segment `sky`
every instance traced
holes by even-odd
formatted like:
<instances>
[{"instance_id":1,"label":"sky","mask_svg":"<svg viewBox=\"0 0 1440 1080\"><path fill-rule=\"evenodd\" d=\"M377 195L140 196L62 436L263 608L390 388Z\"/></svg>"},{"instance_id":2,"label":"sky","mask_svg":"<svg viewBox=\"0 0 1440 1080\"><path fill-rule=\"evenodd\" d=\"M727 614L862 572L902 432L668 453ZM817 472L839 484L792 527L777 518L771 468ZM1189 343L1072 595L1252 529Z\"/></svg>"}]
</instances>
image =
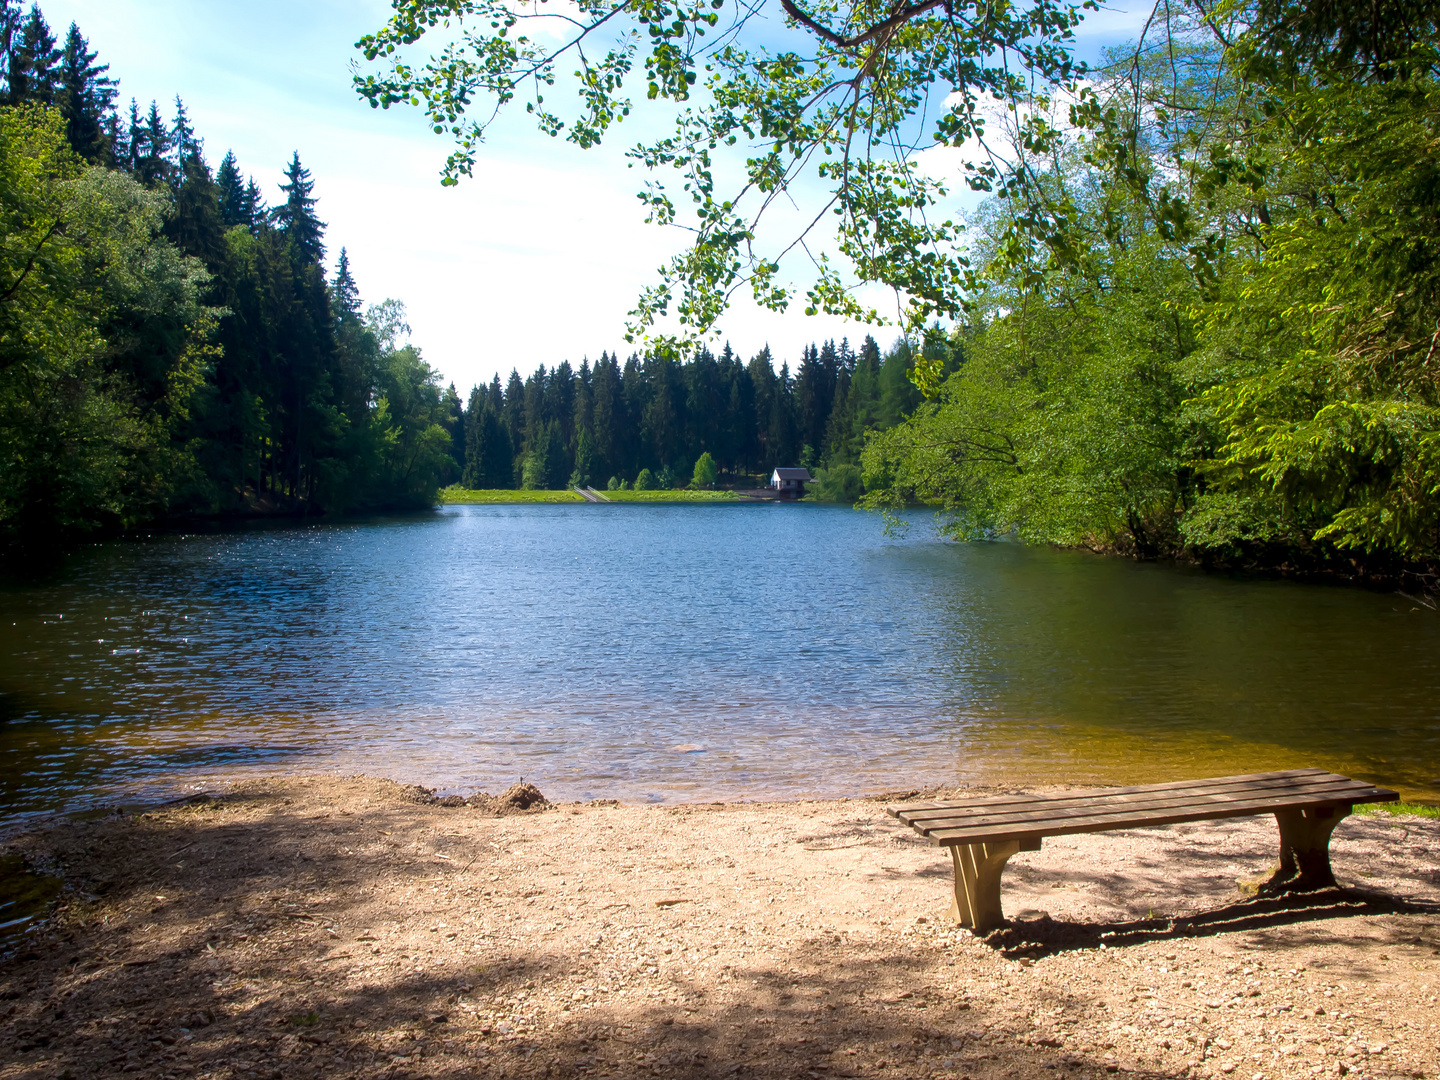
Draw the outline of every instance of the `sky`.
<instances>
[{"instance_id":1,"label":"sky","mask_svg":"<svg viewBox=\"0 0 1440 1080\"><path fill-rule=\"evenodd\" d=\"M475 383L569 361L634 350L623 339L626 315L659 266L685 247L683 232L646 225L637 195L644 174L626 167L623 151L645 133L629 121L599 149L583 150L518 123L506 125L482 147L474 178L443 189L438 176L452 143L428 131L417 109L372 110L350 87L356 39L382 26L390 7L378 0L42 0L42 10L59 37L73 20L119 81L122 110L134 96L145 110L152 99L171 117L175 96L181 96L213 167L229 149L274 203L285 165L296 150L313 176L332 264L343 245L366 303L393 297L406 303L415 346L463 394ZM796 366L805 345L828 338L861 340L868 331L887 345L896 331L801 314L803 302L784 315L765 311L742 299L723 318L717 336L748 358L768 343L776 360ZM1135 37L1150 10L1120 3L1087 19L1076 52L1093 60L1102 46Z\"/></svg>"}]
</instances>

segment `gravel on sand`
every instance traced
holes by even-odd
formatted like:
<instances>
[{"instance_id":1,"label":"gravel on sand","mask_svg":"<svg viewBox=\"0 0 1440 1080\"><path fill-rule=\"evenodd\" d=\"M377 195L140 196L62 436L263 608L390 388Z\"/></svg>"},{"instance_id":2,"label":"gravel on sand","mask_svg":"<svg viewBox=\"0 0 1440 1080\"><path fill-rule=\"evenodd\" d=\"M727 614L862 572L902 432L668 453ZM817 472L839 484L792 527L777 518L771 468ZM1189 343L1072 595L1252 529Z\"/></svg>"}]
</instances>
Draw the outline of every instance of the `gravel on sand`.
<instances>
[{"instance_id":1,"label":"gravel on sand","mask_svg":"<svg viewBox=\"0 0 1440 1080\"><path fill-rule=\"evenodd\" d=\"M524 791L462 801L371 778L299 777L240 783L215 795L135 812L54 822L11 839L7 851L66 881L57 909L38 927L0 943L0 1080L108 1077L184 1078L847 1077L1096 1080L1109 1073L1238 1080L1438 1078L1440 1065L1440 821L1357 815L1341 823L1332 846L1341 889L1298 900L1257 900L1253 886L1275 862L1276 826L1264 817L1054 839L1011 860L1003 897L1011 924L982 941L948 923L950 859L884 814L885 799L687 806L550 805Z\"/></svg>"}]
</instances>

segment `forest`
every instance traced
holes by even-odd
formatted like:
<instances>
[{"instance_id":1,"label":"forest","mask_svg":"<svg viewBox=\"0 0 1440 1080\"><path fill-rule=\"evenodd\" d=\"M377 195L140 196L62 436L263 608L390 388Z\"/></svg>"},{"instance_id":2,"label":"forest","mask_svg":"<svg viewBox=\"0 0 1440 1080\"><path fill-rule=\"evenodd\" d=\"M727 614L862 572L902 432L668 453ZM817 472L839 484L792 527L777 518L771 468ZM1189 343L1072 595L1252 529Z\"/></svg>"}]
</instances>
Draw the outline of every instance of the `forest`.
<instances>
[{"instance_id":1,"label":"forest","mask_svg":"<svg viewBox=\"0 0 1440 1080\"><path fill-rule=\"evenodd\" d=\"M140 526L169 516L359 511L428 506L451 469L459 402L406 339L404 305L391 300L363 309L344 248L329 273L325 226L318 214L313 179L296 152L273 206L229 152L213 168L178 96L168 116L156 104L117 111L118 84L75 24L60 41L39 9L0 0L0 472L0 538L13 541Z\"/></svg>"},{"instance_id":2,"label":"forest","mask_svg":"<svg viewBox=\"0 0 1440 1080\"><path fill-rule=\"evenodd\" d=\"M515 370L503 388L497 375L488 386L476 386L469 395L462 422L461 483L468 488L561 488L582 485L680 487L694 479L693 464L708 453L721 483L734 486L763 485L776 465L805 465L819 477L821 498L854 503L863 492L859 460L868 433L897 426L922 399L910 376L911 355L903 338L883 354L872 336L867 336L857 354L846 341L806 347L793 376L787 361L777 370L768 347L744 363L727 344L718 356L702 346L687 363L633 353L624 362L604 352L592 367L586 359L576 371L566 361L547 372L543 365L523 381Z\"/></svg>"}]
</instances>

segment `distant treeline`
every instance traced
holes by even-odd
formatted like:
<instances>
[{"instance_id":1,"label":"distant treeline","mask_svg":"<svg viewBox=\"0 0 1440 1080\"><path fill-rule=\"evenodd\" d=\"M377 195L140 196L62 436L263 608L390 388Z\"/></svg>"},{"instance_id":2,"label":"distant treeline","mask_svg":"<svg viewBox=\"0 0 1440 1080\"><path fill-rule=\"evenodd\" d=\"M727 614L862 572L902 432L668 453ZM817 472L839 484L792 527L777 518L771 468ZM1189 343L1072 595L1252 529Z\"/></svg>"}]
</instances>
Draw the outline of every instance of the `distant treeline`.
<instances>
[{"instance_id":1,"label":"distant treeline","mask_svg":"<svg viewBox=\"0 0 1440 1080\"><path fill-rule=\"evenodd\" d=\"M787 362L777 372L768 346L745 363L727 344L718 356L703 348L688 362L634 355L623 361L604 352L593 366L584 361L576 371L565 361L549 371L542 365L525 380L514 370L503 388L499 376L471 391L464 411L461 483L470 488L553 488L634 480L647 470L663 488L689 482L696 460L709 453L723 483L752 484L781 464L844 472L849 498L858 497L858 462L866 431L895 426L921 399L909 376L910 352L902 340L884 354L868 335L856 353L846 341L807 347L793 376Z\"/></svg>"},{"instance_id":2,"label":"distant treeline","mask_svg":"<svg viewBox=\"0 0 1440 1080\"><path fill-rule=\"evenodd\" d=\"M168 119L153 102L144 112L133 100L123 118L116 110L117 85L75 24L60 43L37 5L24 12L10 0L0 4L0 537L140 524L166 514L331 511L429 505L438 486L458 476L454 452L460 404L405 339L404 307L391 300L363 311L343 248L334 274L326 273L325 225L317 215L311 176L295 153L273 208L229 152L213 173L179 97Z\"/></svg>"}]
</instances>

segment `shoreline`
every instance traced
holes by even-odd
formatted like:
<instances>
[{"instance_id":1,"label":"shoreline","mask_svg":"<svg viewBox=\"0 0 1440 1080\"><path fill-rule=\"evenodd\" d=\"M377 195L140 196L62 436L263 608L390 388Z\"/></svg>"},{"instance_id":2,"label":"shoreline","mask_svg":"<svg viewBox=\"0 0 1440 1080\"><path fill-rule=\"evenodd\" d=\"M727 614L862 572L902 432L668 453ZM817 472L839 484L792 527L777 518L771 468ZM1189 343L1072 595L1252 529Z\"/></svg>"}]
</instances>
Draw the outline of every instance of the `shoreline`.
<instances>
[{"instance_id":1,"label":"shoreline","mask_svg":"<svg viewBox=\"0 0 1440 1080\"><path fill-rule=\"evenodd\" d=\"M10 839L5 850L67 879L58 908L43 925L6 945L0 965L0 1078L119 1075L246 1080L251 1077L844 1076L1093 1079L1115 1072L1212 1080L1352 1075L1358 1080L1440 1076L1440 820L1354 815L1335 832L1334 863L1346 891L1281 903L1248 898L1241 883L1263 877L1274 860L1274 821L1249 819L1059 838L1011 860L1003 897L1011 925L982 941L948 924L950 860L885 814L883 798L638 806L602 801L530 809L443 799L381 779L305 776L239 782L226 792L87 820L49 821Z\"/></svg>"}]
</instances>

